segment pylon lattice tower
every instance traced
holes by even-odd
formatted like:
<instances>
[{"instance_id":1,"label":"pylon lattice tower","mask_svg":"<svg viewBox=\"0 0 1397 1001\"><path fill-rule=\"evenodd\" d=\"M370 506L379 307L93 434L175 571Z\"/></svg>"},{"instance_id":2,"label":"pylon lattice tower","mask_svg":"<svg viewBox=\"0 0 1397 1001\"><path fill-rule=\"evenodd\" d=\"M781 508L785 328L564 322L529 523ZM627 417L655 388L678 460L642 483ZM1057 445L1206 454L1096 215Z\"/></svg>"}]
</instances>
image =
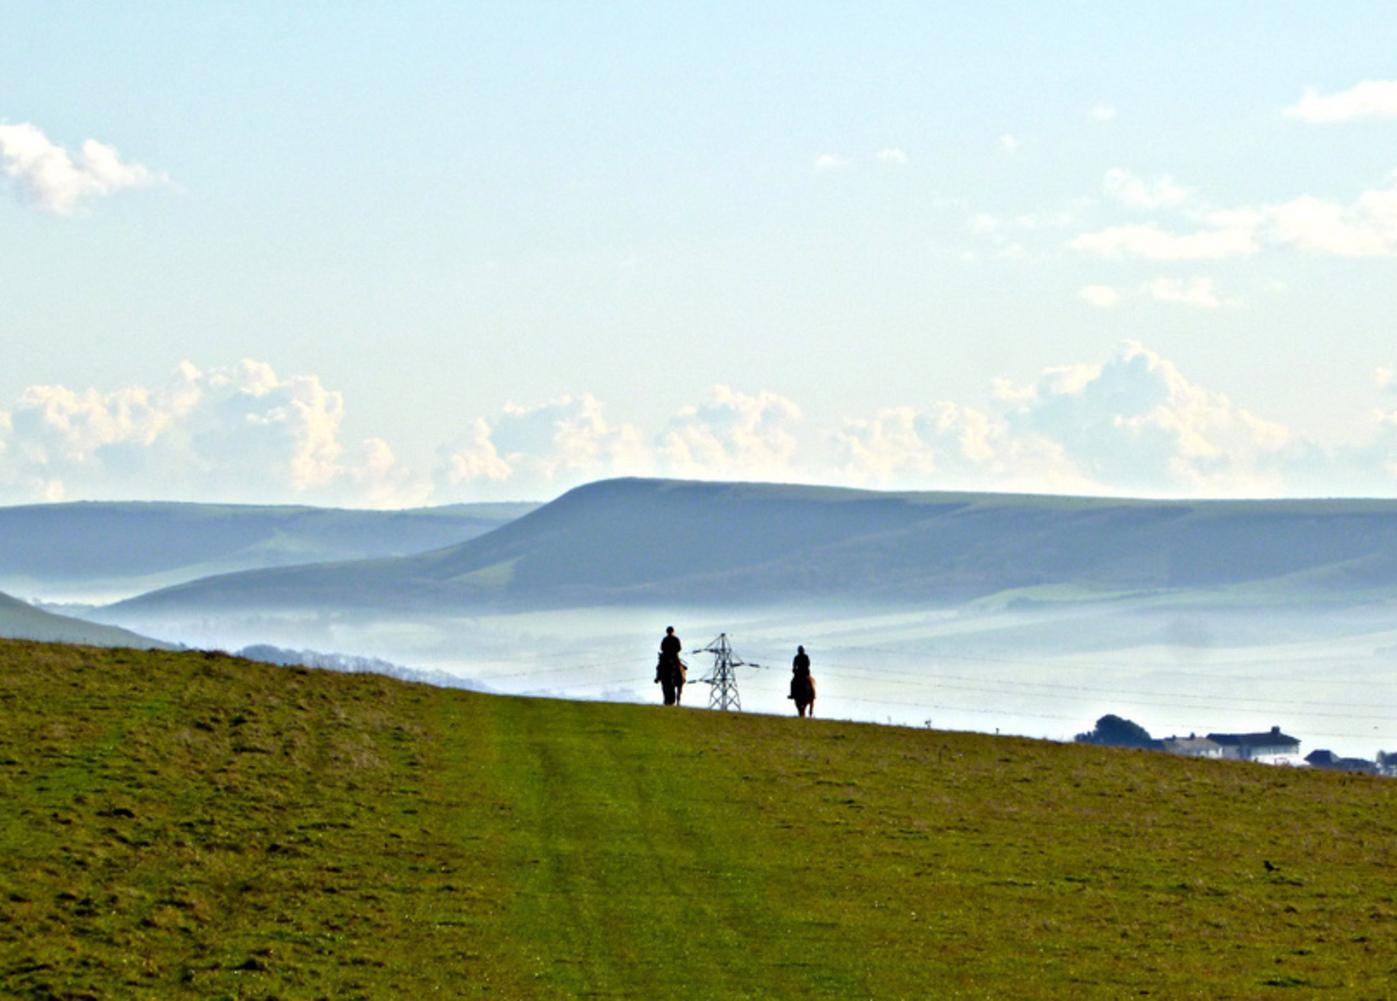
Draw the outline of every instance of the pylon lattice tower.
<instances>
[{"instance_id":1,"label":"pylon lattice tower","mask_svg":"<svg viewBox=\"0 0 1397 1001\"><path fill-rule=\"evenodd\" d=\"M714 654L714 666L710 675L698 680L711 685L709 704L710 709L742 711L735 670L739 666L759 668L763 665L743 661L734 653L726 633L723 633L697 652Z\"/></svg>"}]
</instances>

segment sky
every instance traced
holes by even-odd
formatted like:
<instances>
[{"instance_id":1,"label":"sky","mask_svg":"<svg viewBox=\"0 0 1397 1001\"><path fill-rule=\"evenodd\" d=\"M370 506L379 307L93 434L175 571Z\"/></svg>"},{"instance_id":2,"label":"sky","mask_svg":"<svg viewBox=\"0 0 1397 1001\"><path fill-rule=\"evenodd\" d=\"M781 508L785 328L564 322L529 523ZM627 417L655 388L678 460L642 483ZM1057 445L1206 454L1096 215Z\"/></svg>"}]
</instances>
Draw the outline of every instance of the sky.
<instances>
[{"instance_id":1,"label":"sky","mask_svg":"<svg viewBox=\"0 0 1397 1001\"><path fill-rule=\"evenodd\" d=\"M1397 495L1397 25L1388 3L597 3L0 3L0 503L116 498L399 506L552 497L581 482L618 475L777 480L902 489L972 489L1187 497Z\"/></svg>"}]
</instances>

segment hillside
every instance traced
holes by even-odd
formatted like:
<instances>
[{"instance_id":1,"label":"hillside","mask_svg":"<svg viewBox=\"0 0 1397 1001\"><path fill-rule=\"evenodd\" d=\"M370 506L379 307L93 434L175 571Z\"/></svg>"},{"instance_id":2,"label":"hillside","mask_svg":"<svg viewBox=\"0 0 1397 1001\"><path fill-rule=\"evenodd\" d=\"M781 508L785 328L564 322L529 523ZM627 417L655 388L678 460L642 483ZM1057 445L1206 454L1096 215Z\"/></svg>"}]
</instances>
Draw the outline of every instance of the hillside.
<instances>
[{"instance_id":1,"label":"hillside","mask_svg":"<svg viewBox=\"0 0 1397 1001\"><path fill-rule=\"evenodd\" d=\"M224 575L141 596L112 611L185 613L211 609L387 609L403 611L474 608L552 608L615 604L759 605L794 602L951 603L1029 588L1056 588L1097 595L1185 590L1240 593L1259 601L1296 595L1344 600L1391 594L1397 587L1397 501L1174 502L976 494L886 493L815 487L615 479L581 487L494 532L455 546L415 556Z\"/></svg>"},{"instance_id":2,"label":"hillside","mask_svg":"<svg viewBox=\"0 0 1397 1001\"><path fill-rule=\"evenodd\" d=\"M145 649L171 649L171 646L120 628L55 614L36 608L0 592L0 637L44 642L73 643L112 647L133 647Z\"/></svg>"},{"instance_id":3,"label":"hillside","mask_svg":"<svg viewBox=\"0 0 1397 1001\"><path fill-rule=\"evenodd\" d=\"M516 699L239 661L222 655L141 653L3 642L0 661L0 986L15 997L306 997L693 998L1254 998L1289 988L1295 997L1380 997L1389 994L1397 925L1391 851L1397 782L976 735L618 705Z\"/></svg>"},{"instance_id":4,"label":"hillside","mask_svg":"<svg viewBox=\"0 0 1397 1001\"><path fill-rule=\"evenodd\" d=\"M21 594L37 593L52 598L101 593L124 595L224 572L313 562L408 554L458 543L485 533L536 507L531 504L477 504L397 511L351 510L286 506L223 505L184 503L79 502L73 503L0 507L0 587Z\"/></svg>"}]
</instances>

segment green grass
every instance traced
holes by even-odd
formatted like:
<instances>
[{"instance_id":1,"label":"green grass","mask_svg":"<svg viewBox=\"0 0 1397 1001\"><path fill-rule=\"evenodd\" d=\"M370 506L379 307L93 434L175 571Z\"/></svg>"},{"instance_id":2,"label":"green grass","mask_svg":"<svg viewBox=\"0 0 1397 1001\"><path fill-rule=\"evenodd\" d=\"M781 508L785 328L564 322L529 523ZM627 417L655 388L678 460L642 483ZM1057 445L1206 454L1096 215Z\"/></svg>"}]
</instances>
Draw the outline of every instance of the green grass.
<instances>
[{"instance_id":1,"label":"green grass","mask_svg":"<svg viewBox=\"0 0 1397 1001\"><path fill-rule=\"evenodd\" d=\"M218 655L154 653L0 642L0 996L24 998L536 998L1125 998L1383 997L1397 978L1397 782L983 736L642 707L504 698L250 663Z\"/></svg>"}]
</instances>

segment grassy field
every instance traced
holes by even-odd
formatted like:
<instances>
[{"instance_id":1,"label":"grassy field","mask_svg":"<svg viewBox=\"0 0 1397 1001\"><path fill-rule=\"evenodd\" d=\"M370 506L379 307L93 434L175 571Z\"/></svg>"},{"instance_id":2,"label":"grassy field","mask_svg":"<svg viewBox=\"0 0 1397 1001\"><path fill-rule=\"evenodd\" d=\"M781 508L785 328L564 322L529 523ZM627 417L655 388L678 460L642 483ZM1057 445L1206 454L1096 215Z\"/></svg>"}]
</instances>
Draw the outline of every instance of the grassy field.
<instances>
[{"instance_id":1,"label":"grassy field","mask_svg":"<svg viewBox=\"0 0 1397 1001\"><path fill-rule=\"evenodd\" d=\"M0 996L24 998L1124 998L1388 997L1397 983L1397 782L973 735L630 706L513 699L245 662L222 656L0 643Z\"/></svg>"}]
</instances>

